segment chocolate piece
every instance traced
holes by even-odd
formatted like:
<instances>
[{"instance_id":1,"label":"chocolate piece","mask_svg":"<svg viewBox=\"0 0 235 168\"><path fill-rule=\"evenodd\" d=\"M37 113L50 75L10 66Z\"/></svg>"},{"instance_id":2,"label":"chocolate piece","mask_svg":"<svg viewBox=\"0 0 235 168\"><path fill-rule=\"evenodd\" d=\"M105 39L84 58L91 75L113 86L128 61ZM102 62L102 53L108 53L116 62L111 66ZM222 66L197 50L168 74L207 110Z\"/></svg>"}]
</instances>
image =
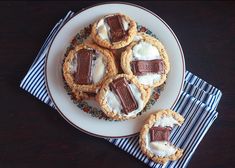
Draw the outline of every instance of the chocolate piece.
<instances>
[{"instance_id":1,"label":"chocolate piece","mask_svg":"<svg viewBox=\"0 0 235 168\"><path fill-rule=\"evenodd\" d=\"M150 129L150 136L151 142L154 141L168 141L169 136L171 131L171 127L153 127L151 128Z\"/></svg>"},{"instance_id":2,"label":"chocolate piece","mask_svg":"<svg viewBox=\"0 0 235 168\"><path fill-rule=\"evenodd\" d=\"M112 16L108 17L105 19L110 28L110 38L112 42L117 42L122 40L126 38L127 34L124 29L123 26L121 16L117 15Z\"/></svg>"},{"instance_id":3,"label":"chocolate piece","mask_svg":"<svg viewBox=\"0 0 235 168\"><path fill-rule=\"evenodd\" d=\"M92 58L94 54L94 51L92 50L82 49L77 52L77 72L75 74L75 83L82 84L90 84L92 82L91 79L91 74Z\"/></svg>"},{"instance_id":4,"label":"chocolate piece","mask_svg":"<svg viewBox=\"0 0 235 168\"><path fill-rule=\"evenodd\" d=\"M119 98L121 102L121 104L123 108L123 112L126 114L127 114L138 108L137 102L136 101L130 88L129 88L127 80L123 77L116 79L109 85L112 90L116 93Z\"/></svg>"},{"instance_id":5,"label":"chocolate piece","mask_svg":"<svg viewBox=\"0 0 235 168\"><path fill-rule=\"evenodd\" d=\"M163 74L164 72L164 65L163 60L159 59L154 59L156 60L144 60L132 61L131 64L132 70L134 75L138 75L139 76L143 75L147 73L154 73Z\"/></svg>"}]
</instances>

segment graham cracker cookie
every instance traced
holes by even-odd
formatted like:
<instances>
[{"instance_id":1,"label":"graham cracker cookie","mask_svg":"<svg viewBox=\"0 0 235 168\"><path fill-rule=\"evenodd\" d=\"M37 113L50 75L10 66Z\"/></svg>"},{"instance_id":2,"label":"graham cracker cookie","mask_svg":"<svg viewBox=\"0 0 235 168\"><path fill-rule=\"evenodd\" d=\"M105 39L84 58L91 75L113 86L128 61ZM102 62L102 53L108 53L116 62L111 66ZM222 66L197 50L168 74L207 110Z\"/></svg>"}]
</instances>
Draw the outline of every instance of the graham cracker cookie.
<instances>
[{"instance_id":1,"label":"graham cracker cookie","mask_svg":"<svg viewBox=\"0 0 235 168\"><path fill-rule=\"evenodd\" d=\"M63 75L66 82L72 91L87 93L87 94L92 93L97 93L100 88L104 82L104 81L113 76L117 74L117 69L115 65L113 57L111 52L94 44L90 43L82 44L77 45L74 49L70 50L64 62L63 67ZM77 97L79 97L80 93L76 93Z\"/></svg>"},{"instance_id":2,"label":"graham cracker cookie","mask_svg":"<svg viewBox=\"0 0 235 168\"><path fill-rule=\"evenodd\" d=\"M98 93L96 99L100 106L102 110L106 115L114 120L126 120L132 118L134 118L142 111L150 97L150 89L146 90L144 89L142 85L140 85L135 76L123 74L119 74L107 80L102 87Z\"/></svg>"},{"instance_id":3,"label":"graham cracker cookie","mask_svg":"<svg viewBox=\"0 0 235 168\"><path fill-rule=\"evenodd\" d=\"M161 110L153 114L152 113L143 126L140 132L140 137L139 141L142 152L149 158L158 163L163 164L170 160L176 160L180 158L183 154L183 149L180 149L171 144L168 139L171 131L174 125L182 126L184 119L180 114L168 109L165 110Z\"/></svg>"},{"instance_id":4,"label":"graham cracker cookie","mask_svg":"<svg viewBox=\"0 0 235 168\"><path fill-rule=\"evenodd\" d=\"M131 43L133 39L137 32L137 29L136 22L129 17L129 16L119 13L113 13L115 14L110 14L103 17L95 22L92 27L91 36L94 41L99 45L106 48L113 49L118 49L126 46Z\"/></svg>"},{"instance_id":5,"label":"graham cracker cookie","mask_svg":"<svg viewBox=\"0 0 235 168\"><path fill-rule=\"evenodd\" d=\"M163 45L160 41L153 37L147 34L143 33L138 33L135 37L133 42L128 46L124 52L122 52L121 59L121 66L125 74L135 75L140 83L146 88L155 87L162 85L167 78L167 75L170 69L170 64L169 60L168 55Z\"/></svg>"}]
</instances>

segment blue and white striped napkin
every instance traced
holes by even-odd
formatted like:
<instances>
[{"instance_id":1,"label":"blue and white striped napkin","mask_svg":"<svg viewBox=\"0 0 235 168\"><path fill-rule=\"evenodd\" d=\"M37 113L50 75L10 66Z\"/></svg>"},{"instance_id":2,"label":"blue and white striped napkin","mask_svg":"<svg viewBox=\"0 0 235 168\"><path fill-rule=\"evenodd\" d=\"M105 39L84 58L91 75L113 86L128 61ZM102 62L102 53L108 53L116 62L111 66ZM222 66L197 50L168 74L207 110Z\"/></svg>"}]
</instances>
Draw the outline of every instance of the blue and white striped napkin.
<instances>
[{"instance_id":1,"label":"blue and white striped napkin","mask_svg":"<svg viewBox=\"0 0 235 168\"><path fill-rule=\"evenodd\" d=\"M216 110L216 108L222 95L221 91L206 82L198 77L187 71L185 77L184 86L183 91L178 101L172 109L183 115L185 119L185 123L180 127L174 128L170 136L170 140L178 147L184 149L184 156L177 161L169 162L164 165L157 164L150 160L144 155L142 154L138 144L138 136L128 138L110 139L106 139L111 143L142 161L149 166L154 168L167 167L186 167L190 159L197 147L200 142L214 121L217 117L218 113ZM61 27L72 17L74 13L70 11L66 16L57 23L48 36L45 42L39 52L36 58L30 68L28 72L21 82L20 87L27 91L36 97L40 100L54 108L55 108L47 92L45 82L45 76L44 72L45 60L49 47L53 39Z\"/></svg>"}]
</instances>

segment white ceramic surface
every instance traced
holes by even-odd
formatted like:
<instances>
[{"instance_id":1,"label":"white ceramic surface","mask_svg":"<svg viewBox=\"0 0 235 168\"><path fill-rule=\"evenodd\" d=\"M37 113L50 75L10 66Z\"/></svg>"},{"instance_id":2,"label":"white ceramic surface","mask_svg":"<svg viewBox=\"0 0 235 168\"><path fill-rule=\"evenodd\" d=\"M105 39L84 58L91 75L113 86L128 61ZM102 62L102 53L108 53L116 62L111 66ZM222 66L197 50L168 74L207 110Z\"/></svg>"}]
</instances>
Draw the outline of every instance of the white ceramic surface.
<instances>
[{"instance_id":1,"label":"white ceramic surface","mask_svg":"<svg viewBox=\"0 0 235 168\"><path fill-rule=\"evenodd\" d=\"M100 137L120 137L129 136L138 133L145 120L149 115L151 113L159 109L171 108L176 102L179 96L183 86L185 68L183 52L181 48L180 44L175 35L168 25L158 16L150 11L137 5L122 3L112 3L110 4L103 4L91 7L78 13L65 24L56 36L51 46L47 56L45 72L46 72L46 82L49 93L57 109L64 118L71 124L77 128L89 134ZM69 45L73 37L82 29L104 15L111 13L115 13L120 12L129 16L140 24L146 27L154 33L164 45L169 56L171 67L165 87L159 99L150 110L137 118L126 121L122 121L118 122L101 120L81 111L72 101L64 88L61 71L62 67L62 63L66 49Z\"/></svg>"}]
</instances>

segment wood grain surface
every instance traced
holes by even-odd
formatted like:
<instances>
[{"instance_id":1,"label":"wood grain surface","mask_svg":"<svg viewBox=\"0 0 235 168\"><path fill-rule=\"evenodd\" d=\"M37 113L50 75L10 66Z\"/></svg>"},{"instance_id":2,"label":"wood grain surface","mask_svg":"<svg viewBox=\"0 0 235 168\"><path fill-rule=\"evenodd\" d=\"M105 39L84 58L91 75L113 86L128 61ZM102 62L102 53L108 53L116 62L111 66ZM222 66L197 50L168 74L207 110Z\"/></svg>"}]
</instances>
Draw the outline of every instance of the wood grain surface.
<instances>
[{"instance_id":1,"label":"wood grain surface","mask_svg":"<svg viewBox=\"0 0 235 168\"><path fill-rule=\"evenodd\" d=\"M0 129L0 168L36 168L41 167L45 168L50 167L99 167L106 168L110 167L115 168L125 167L132 168L147 167L146 165L104 140L87 135L75 129L69 124L54 110L45 104L39 101L28 93L19 88L20 82L26 73L47 36L50 31L58 20L66 14L69 10L77 11L96 3L95 1L69 1L33 2L6 2L0 2L0 60L1 64L0 69L0 102L1 106ZM235 147L235 94L234 90L235 84L235 3L231 2L172 2L136 1L135 3L153 11L166 21L174 31L183 47L187 69L222 90L223 94L221 101L218 107L219 116L202 141L196 151L188 167L193 168L220 168L235 167L234 151Z\"/></svg>"}]
</instances>

